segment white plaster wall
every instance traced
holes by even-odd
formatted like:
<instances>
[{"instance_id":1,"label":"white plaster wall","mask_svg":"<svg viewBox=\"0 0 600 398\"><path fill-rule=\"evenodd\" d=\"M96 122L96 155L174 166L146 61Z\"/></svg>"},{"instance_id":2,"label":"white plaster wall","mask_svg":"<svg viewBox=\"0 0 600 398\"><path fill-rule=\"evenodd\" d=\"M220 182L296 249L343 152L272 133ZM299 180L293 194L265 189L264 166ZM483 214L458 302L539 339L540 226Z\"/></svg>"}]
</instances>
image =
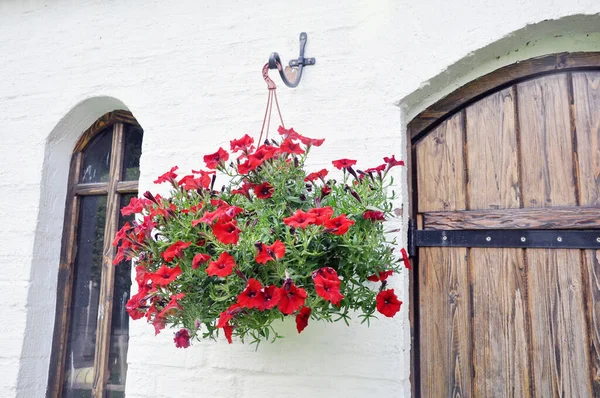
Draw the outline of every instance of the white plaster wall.
<instances>
[{"instance_id":1,"label":"white plaster wall","mask_svg":"<svg viewBox=\"0 0 600 398\"><path fill-rule=\"evenodd\" d=\"M539 54L567 50L600 50L597 19L581 17L536 24L568 15L600 13L598 0L412 1L252 1L43 1L0 1L0 190L0 258L3 319L0 323L0 397L43 397L48 373L69 155L79 133L101 114L116 108L129 108L145 129L141 167L141 190L151 189L154 177L176 163L184 170L201 165L201 155L244 133L255 134L259 129L267 93L259 71L271 51L279 51L285 61L297 53L298 32L308 32L307 56L317 57L317 64L306 69L302 83L295 91L279 85L279 97L287 124L310 136L327 138L326 146L314 153L313 166L318 167L337 157L357 158L360 164L373 164L392 152L404 157L404 127L409 118L461 83L510 62ZM258 350L240 344L200 343L187 350L174 349L170 330L154 338L152 328L139 321L131 324L127 397L213 396L218 397L319 397L402 397L410 395L410 336L407 305L398 318L381 320L371 327L311 324L301 336L296 335L292 321L281 326L286 339ZM408 304L407 274L392 280L402 299Z\"/></svg>"}]
</instances>

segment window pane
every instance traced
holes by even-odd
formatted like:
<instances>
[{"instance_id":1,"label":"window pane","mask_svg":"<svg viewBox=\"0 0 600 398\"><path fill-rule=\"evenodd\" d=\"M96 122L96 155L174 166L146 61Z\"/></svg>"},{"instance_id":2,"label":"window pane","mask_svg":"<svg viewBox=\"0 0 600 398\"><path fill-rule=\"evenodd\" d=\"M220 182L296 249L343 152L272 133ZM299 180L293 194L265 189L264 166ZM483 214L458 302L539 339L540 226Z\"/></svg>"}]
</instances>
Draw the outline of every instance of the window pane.
<instances>
[{"instance_id":1,"label":"window pane","mask_svg":"<svg viewBox=\"0 0 600 398\"><path fill-rule=\"evenodd\" d=\"M124 149L125 152L124 157L122 177L124 181L137 181L139 178L139 164L141 153L143 130L139 127L131 125L124 125L125 144Z\"/></svg>"},{"instance_id":2,"label":"window pane","mask_svg":"<svg viewBox=\"0 0 600 398\"><path fill-rule=\"evenodd\" d=\"M115 267L115 281L113 297L113 305L109 359L108 367L110 374L108 382L107 393L108 397L114 397L121 396L119 390L124 390L127 368L127 363L126 358L127 354L129 334L128 336L129 316L126 310L126 304L130 297L131 281L131 261L124 260ZM127 205L135 194L130 194L121 196L121 208ZM127 221L132 222L135 217L131 216L124 217L120 216L119 228Z\"/></svg>"},{"instance_id":3,"label":"window pane","mask_svg":"<svg viewBox=\"0 0 600 398\"><path fill-rule=\"evenodd\" d=\"M90 143L86 147L83 151L83 165L80 183L88 183L107 182L109 179L111 150L112 142L112 127L109 127L94 137Z\"/></svg>"},{"instance_id":4,"label":"window pane","mask_svg":"<svg viewBox=\"0 0 600 398\"><path fill-rule=\"evenodd\" d=\"M97 321L102 261L107 198L103 196L85 196L80 198L80 207L78 227L77 252L74 267L74 277L70 313L70 322L65 365L65 379L63 393L64 398L75 397L80 398L89 397L94 376L93 370L95 351Z\"/></svg>"}]
</instances>

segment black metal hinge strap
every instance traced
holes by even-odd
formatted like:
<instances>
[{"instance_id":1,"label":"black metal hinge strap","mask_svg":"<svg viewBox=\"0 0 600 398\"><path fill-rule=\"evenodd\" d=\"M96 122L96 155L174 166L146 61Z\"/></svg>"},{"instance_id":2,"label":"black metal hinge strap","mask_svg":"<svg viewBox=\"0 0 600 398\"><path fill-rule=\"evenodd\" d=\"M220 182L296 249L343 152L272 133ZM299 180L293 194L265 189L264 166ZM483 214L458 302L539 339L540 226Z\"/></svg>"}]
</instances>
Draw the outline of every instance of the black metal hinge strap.
<instances>
[{"instance_id":1,"label":"black metal hinge strap","mask_svg":"<svg viewBox=\"0 0 600 398\"><path fill-rule=\"evenodd\" d=\"M456 247L523 248L600 249L600 230L519 230L515 229L505 230L496 230L414 230L409 233L411 243L409 246L413 251L415 247Z\"/></svg>"}]
</instances>

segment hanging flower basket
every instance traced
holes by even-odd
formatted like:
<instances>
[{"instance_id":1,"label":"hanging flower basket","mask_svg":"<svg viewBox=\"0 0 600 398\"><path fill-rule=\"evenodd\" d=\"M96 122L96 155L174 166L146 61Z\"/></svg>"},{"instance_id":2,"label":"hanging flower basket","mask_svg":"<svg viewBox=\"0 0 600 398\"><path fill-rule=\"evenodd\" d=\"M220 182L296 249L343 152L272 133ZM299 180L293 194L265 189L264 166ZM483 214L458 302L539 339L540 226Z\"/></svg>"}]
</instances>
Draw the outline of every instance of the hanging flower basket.
<instances>
[{"instance_id":1,"label":"hanging flower basket","mask_svg":"<svg viewBox=\"0 0 600 398\"><path fill-rule=\"evenodd\" d=\"M188 347L192 338L215 338L221 329L230 344L233 336L256 343L281 337L273 326L274 321L294 316L299 334L311 320L349 322L351 311L357 311L361 320L368 323L379 313L392 318L402 305L392 289L386 289L386 279L400 268L399 261L410 267L403 248L401 261L393 252L396 243L384 231L385 219L392 216L393 193L388 197L387 188L393 183L388 174L390 168L404 164L393 156L377 167L355 171L356 160L340 159L332 162L335 168L342 170L342 180L328 179L328 169L308 173L304 167L309 152L323 143L324 139L311 139L280 127L281 136L255 148L253 139L247 135L231 142L231 155L220 148L216 153L204 156L207 169L195 171L178 179L177 167L158 177L156 184L171 184L170 198L146 192L141 199L135 198L121 211L124 216L136 214L138 219L121 227L112 245L119 245L114 264L135 258L138 292L127 302L127 310L132 319L146 318L154 327L157 334L166 326L180 327L174 338L177 347ZM230 182L219 190L215 190L216 172L223 173Z\"/></svg>"}]
</instances>

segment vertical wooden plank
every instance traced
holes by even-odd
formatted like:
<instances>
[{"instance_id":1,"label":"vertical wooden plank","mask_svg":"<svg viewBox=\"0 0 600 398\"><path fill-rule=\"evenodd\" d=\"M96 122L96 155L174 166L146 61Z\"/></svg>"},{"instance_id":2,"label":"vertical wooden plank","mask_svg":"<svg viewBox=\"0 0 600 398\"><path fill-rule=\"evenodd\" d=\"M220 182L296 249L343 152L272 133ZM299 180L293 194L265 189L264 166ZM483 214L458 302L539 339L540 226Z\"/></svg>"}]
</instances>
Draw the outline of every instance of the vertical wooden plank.
<instances>
[{"instance_id":1,"label":"vertical wooden plank","mask_svg":"<svg viewBox=\"0 0 600 398\"><path fill-rule=\"evenodd\" d=\"M576 151L579 180L580 206L600 206L600 71L572 73L574 118L576 129ZM586 308L587 331L589 344L590 371L591 385L594 396L600 396L600 251L586 250L583 254L583 278Z\"/></svg>"},{"instance_id":2,"label":"vertical wooden plank","mask_svg":"<svg viewBox=\"0 0 600 398\"><path fill-rule=\"evenodd\" d=\"M117 122L113 127L113 136L110 165L110 179L108 185L106 224L105 226L102 271L98 315L98 323L94 365L94 381L92 387L93 397L103 397L106 382L109 376L108 363L110 344L110 338L114 284L114 267L112 263L115 253L115 248L112 244L112 238L116 234L118 227L120 202L117 187L120 177L122 168L124 143L123 130L123 124Z\"/></svg>"},{"instance_id":3,"label":"vertical wooden plank","mask_svg":"<svg viewBox=\"0 0 600 398\"><path fill-rule=\"evenodd\" d=\"M574 116L576 127L576 134L577 140L576 153L578 161L581 206L600 206L600 72L580 72L572 74L573 86Z\"/></svg>"},{"instance_id":4,"label":"vertical wooden plank","mask_svg":"<svg viewBox=\"0 0 600 398\"><path fill-rule=\"evenodd\" d=\"M585 299L586 303L587 332L589 341L590 371L591 385L594 397L600 397L600 251L586 250L583 257L584 269L583 277L586 292Z\"/></svg>"},{"instance_id":5,"label":"vertical wooden plank","mask_svg":"<svg viewBox=\"0 0 600 398\"><path fill-rule=\"evenodd\" d=\"M589 364L587 350L587 342L580 267L580 250L528 249L527 254L529 269L529 297L531 312L534 386L536 390L536 396L545 397L555 396L568 397L591 397L591 388L589 380Z\"/></svg>"},{"instance_id":6,"label":"vertical wooden plank","mask_svg":"<svg viewBox=\"0 0 600 398\"><path fill-rule=\"evenodd\" d=\"M575 192L575 182L572 155L573 150L570 133L570 121L568 91L568 83L566 74L557 74L531 80L518 84L518 114L521 140L524 207L546 207L576 205Z\"/></svg>"},{"instance_id":7,"label":"vertical wooden plank","mask_svg":"<svg viewBox=\"0 0 600 398\"><path fill-rule=\"evenodd\" d=\"M466 129L468 148L468 167L470 200L470 209L497 209L516 208L520 207L519 194L519 185L517 169L517 140L515 128L515 121L514 102L512 89L508 88L487 97L477 102L466 109Z\"/></svg>"},{"instance_id":8,"label":"vertical wooden plank","mask_svg":"<svg viewBox=\"0 0 600 398\"><path fill-rule=\"evenodd\" d=\"M57 397L61 395L64 380L65 362L70 316L70 311L74 272L73 267L77 250L76 243L79 209L79 200L75 193L75 189L80 177L82 161L82 152L76 152L71 159L69 181L66 200L63 235L61 245L61 252L58 276L56 312L51 357L50 363L51 367L48 382L48 396Z\"/></svg>"},{"instance_id":9,"label":"vertical wooden plank","mask_svg":"<svg viewBox=\"0 0 600 398\"><path fill-rule=\"evenodd\" d=\"M527 289L525 271L521 249L497 249L471 248L470 258L473 292L473 327L474 397L530 397L530 381L528 351Z\"/></svg>"},{"instance_id":10,"label":"vertical wooden plank","mask_svg":"<svg viewBox=\"0 0 600 398\"><path fill-rule=\"evenodd\" d=\"M466 210L466 186L464 176L463 143L463 113L460 112L444 122L417 144L417 182L419 191L418 204L418 212L446 210Z\"/></svg>"},{"instance_id":11,"label":"vertical wooden plank","mask_svg":"<svg viewBox=\"0 0 600 398\"><path fill-rule=\"evenodd\" d=\"M473 397L471 386L471 350L469 290L467 254L466 248L421 248L419 270L420 289L419 293L420 305L420 322L421 392L423 397Z\"/></svg>"}]
</instances>

